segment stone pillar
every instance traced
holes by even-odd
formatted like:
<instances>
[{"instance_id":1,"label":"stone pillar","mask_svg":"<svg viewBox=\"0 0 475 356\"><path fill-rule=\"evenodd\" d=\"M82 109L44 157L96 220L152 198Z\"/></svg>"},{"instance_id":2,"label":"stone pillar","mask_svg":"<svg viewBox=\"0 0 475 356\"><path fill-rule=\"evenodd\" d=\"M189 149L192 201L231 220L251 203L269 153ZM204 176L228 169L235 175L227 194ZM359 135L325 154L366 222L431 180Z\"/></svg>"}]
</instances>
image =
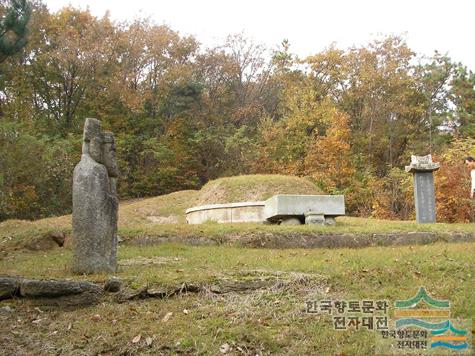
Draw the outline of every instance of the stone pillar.
<instances>
[{"instance_id":1,"label":"stone pillar","mask_svg":"<svg viewBox=\"0 0 475 356\"><path fill-rule=\"evenodd\" d=\"M405 167L406 172L413 173L414 181L414 193L416 216L416 221L419 223L436 223L436 218L435 191L433 172L439 169L440 167L439 163L433 163L431 155L423 156L411 156L411 161L410 165Z\"/></svg>"},{"instance_id":2,"label":"stone pillar","mask_svg":"<svg viewBox=\"0 0 475 356\"><path fill-rule=\"evenodd\" d=\"M116 260L117 240L118 200L116 189L116 182L119 173L115 156L115 145L112 133L102 132L100 121L95 119L87 118L84 127L83 145L81 161L75 166L73 178L73 212L72 216L73 238L73 261L72 270L76 273L90 273L115 272L117 268Z\"/></svg>"}]
</instances>

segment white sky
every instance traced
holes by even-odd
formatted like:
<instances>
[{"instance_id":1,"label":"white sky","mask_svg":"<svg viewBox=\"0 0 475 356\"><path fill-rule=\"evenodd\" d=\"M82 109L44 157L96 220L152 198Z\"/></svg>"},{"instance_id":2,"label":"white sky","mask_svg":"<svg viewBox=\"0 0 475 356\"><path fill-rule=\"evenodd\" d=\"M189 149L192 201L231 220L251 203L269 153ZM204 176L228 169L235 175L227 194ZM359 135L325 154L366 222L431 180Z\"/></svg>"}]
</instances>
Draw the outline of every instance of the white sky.
<instances>
[{"instance_id":1,"label":"white sky","mask_svg":"<svg viewBox=\"0 0 475 356\"><path fill-rule=\"evenodd\" d=\"M49 10L55 11L69 4L84 9L88 7L95 16L102 16L108 9L113 20L131 20L137 17L149 17L159 24L166 24L182 34L192 34L206 46L212 46L222 42L226 35L243 32L257 42L266 44L270 48L274 48L286 37L291 45L291 51L302 57L321 51L335 41L339 47L365 44L381 34L404 34L409 45L415 52L430 55L436 50L442 53L447 53L454 61L460 61L475 72L475 0L469 0L295 0L158 0L154 1L140 0L45 0Z\"/></svg>"}]
</instances>

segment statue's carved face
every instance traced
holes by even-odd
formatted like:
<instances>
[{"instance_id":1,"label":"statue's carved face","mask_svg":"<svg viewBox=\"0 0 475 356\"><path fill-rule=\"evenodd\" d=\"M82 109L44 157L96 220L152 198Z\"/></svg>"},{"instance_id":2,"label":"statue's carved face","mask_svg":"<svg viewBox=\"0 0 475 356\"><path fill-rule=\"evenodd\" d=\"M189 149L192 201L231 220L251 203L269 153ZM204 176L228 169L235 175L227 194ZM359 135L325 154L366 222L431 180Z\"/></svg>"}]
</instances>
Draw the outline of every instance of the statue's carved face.
<instances>
[{"instance_id":1,"label":"statue's carved face","mask_svg":"<svg viewBox=\"0 0 475 356\"><path fill-rule=\"evenodd\" d=\"M109 177L118 177L119 173L117 164L116 155L116 150L114 137L112 133L108 132L104 132L103 157L103 163L106 167L108 171Z\"/></svg>"},{"instance_id":2,"label":"statue's carved face","mask_svg":"<svg viewBox=\"0 0 475 356\"><path fill-rule=\"evenodd\" d=\"M114 136L110 131L102 132L101 128L101 124L99 120L90 118L87 118L85 123L83 141L83 154L89 155L94 160L99 163L104 165L107 169L109 176L116 178L119 174L116 157L116 152Z\"/></svg>"}]
</instances>

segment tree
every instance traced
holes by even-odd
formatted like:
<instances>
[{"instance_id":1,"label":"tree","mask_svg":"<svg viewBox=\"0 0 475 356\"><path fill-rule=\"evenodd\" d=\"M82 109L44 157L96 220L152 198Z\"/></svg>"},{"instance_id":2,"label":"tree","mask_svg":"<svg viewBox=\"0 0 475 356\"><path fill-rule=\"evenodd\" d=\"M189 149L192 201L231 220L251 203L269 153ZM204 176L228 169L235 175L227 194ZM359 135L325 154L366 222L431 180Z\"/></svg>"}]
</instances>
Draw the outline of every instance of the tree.
<instances>
[{"instance_id":1,"label":"tree","mask_svg":"<svg viewBox=\"0 0 475 356\"><path fill-rule=\"evenodd\" d=\"M453 110L450 95L450 87L455 71L455 67L448 56L442 55L436 51L428 63L421 65L415 67L414 75L417 87L422 100L421 108L426 110L421 115L423 126L423 132L421 132L421 136L427 144L419 148L419 150L424 150L428 153L432 153L445 141L443 131L438 131L441 125L449 127L453 126Z\"/></svg>"},{"instance_id":2,"label":"tree","mask_svg":"<svg viewBox=\"0 0 475 356\"><path fill-rule=\"evenodd\" d=\"M2 16L0 20L0 63L4 62L9 57L21 50L27 44L27 25L29 21L31 13L31 6L27 0L7 0L9 1L2 0L0 4Z\"/></svg>"},{"instance_id":3,"label":"tree","mask_svg":"<svg viewBox=\"0 0 475 356\"><path fill-rule=\"evenodd\" d=\"M107 17L100 19L94 17L87 11L82 11L71 8L66 8L55 14L45 17L39 25L39 30L42 35L39 42L31 49L20 80L30 83L34 111L38 121L48 130L54 130L64 136L69 131L81 131L84 115L96 116L101 94L105 90L100 76L112 74L110 70L117 58L113 55L114 33L113 25Z\"/></svg>"},{"instance_id":4,"label":"tree","mask_svg":"<svg viewBox=\"0 0 475 356\"><path fill-rule=\"evenodd\" d=\"M461 64L452 63L448 57L437 53L429 59L416 56L400 36L383 37L364 46L342 49L333 46L302 61L292 52L286 39L272 52L241 34L229 36L223 44L214 48L203 48L193 36L183 36L169 27L144 19L121 23L70 7L51 14L41 1L32 1L27 45L1 63L0 88L0 219L14 217L31 218L66 212L70 209L70 174L80 152L81 135L84 117L98 117L117 137L118 158L122 174L118 189L122 198L164 194L181 189L198 188L210 179L245 173L281 173L311 177L326 192L344 194L349 213L407 219L412 213L409 178L402 170L411 153L424 154L432 149L442 160L458 139L466 140L474 135L474 74ZM11 53L25 43L21 26L29 15L26 0L3 1L2 20L5 53ZM457 166L458 175L445 172L439 183L446 220L459 219L465 203L449 193L463 173Z\"/></svg>"},{"instance_id":5,"label":"tree","mask_svg":"<svg viewBox=\"0 0 475 356\"><path fill-rule=\"evenodd\" d=\"M30 219L60 214L70 211L71 207L71 187L73 167L80 157L80 139L75 137L64 139L54 139L43 137L36 137L32 134L26 133L23 127L15 123L0 122L0 221L6 218L15 218Z\"/></svg>"},{"instance_id":6,"label":"tree","mask_svg":"<svg viewBox=\"0 0 475 356\"><path fill-rule=\"evenodd\" d=\"M334 191L342 188L351 172L348 120L347 116L335 108L330 99L319 100L319 92L314 89L311 78L287 87L281 104L282 116L277 122L268 117L264 118L260 124L260 133L261 137L258 157L254 164L256 172L266 172L296 175L311 175L323 190Z\"/></svg>"},{"instance_id":7,"label":"tree","mask_svg":"<svg viewBox=\"0 0 475 356\"><path fill-rule=\"evenodd\" d=\"M407 157L407 150L421 142L417 139L427 131L424 115L427 111L428 101L419 91L417 80L413 75L414 68L413 61L415 55L402 38L393 35L379 40L375 40L367 46L358 48L355 47L345 51L331 47L324 52L308 58L306 62L310 67L310 74L315 84L316 89L322 97L330 96L339 109L348 114L350 119L352 155L366 158L360 164L360 169L370 168L379 176L385 176L391 168L402 164Z\"/></svg>"},{"instance_id":8,"label":"tree","mask_svg":"<svg viewBox=\"0 0 475 356\"><path fill-rule=\"evenodd\" d=\"M243 125L256 124L264 109L263 99L266 95L267 86L271 72L272 64L265 58L266 48L262 45L254 42L242 33L228 36L224 45L220 49L229 57L230 83L234 94L232 120L234 124L238 126Z\"/></svg>"},{"instance_id":9,"label":"tree","mask_svg":"<svg viewBox=\"0 0 475 356\"><path fill-rule=\"evenodd\" d=\"M447 150L441 155L435 158L441 163L441 168L437 171L435 175L437 210L437 218L442 221L451 222L475 222L475 204L470 198L470 189L471 185L470 178L470 173L464 163L463 158L471 155L475 155L475 139L471 138L459 138L453 140Z\"/></svg>"},{"instance_id":10,"label":"tree","mask_svg":"<svg viewBox=\"0 0 475 356\"><path fill-rule=\"evenodd\" d=\"M342 193L346 190L350 191L354 172L351 156L350 143L350 134L347 115L334 108L327 113L329 117L326 130L320 133L316 130L311 144L308 150L305 160L305 166L306 174L312 177L321 188L324 191L335 194Z\"/></svg>"},{"instance_id":11,"label":"tree","mask_svg":"<svg viewBox=\"0 0 475 356\"><path fill-rule=\"evenodd\" d=\"M455 124L454 126L456 130L462 137L471 138L475 138L475 74L464 66L460 64L456 66L454 77L452 81L451 92L450 92L452 100L455 105L455 111L454 115Z\"/></svg>"}]
</instances>

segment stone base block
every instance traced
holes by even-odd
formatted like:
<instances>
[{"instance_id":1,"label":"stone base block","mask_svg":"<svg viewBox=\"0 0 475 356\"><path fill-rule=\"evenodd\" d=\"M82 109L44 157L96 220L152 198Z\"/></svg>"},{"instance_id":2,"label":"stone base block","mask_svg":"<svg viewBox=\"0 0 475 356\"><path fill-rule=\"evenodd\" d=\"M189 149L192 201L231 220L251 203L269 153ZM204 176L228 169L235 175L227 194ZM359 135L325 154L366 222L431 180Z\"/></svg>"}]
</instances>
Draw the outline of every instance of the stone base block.
<instances>
[{"instance_id":1,"label":"stone base block","mask_svg":"<svg viewBox=\"0 0 475 356\"><path fill-rule=\"evenodd\" d=\"M304 214L305 218L305 224L309 224L307 225L313 224L317 224L324 225L325 223L325 217L323 214L311 212L308 212Z\"/></svg>"},{"instance_id":2,"label":"stone base block","mask_svg":"<svg viewBox=\"0 0 475 356\"><path fill-rule=\"evenodd\" d=\"M333 218L337 216L345 215L345 210L344 195L277 195L265 201L264 214L264 218L269 221L274 222L281 220L282 218L291 216L302 217L307 213L310 213L322 215L326 218L328 217Z\"/></svg>"}]
</instances>

